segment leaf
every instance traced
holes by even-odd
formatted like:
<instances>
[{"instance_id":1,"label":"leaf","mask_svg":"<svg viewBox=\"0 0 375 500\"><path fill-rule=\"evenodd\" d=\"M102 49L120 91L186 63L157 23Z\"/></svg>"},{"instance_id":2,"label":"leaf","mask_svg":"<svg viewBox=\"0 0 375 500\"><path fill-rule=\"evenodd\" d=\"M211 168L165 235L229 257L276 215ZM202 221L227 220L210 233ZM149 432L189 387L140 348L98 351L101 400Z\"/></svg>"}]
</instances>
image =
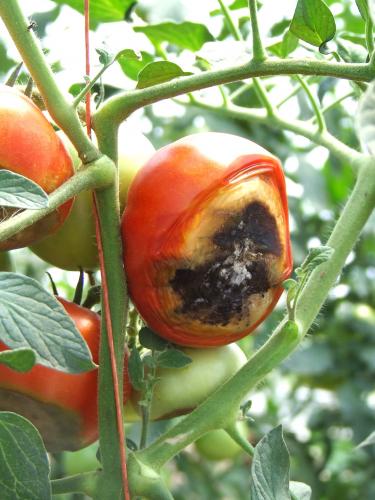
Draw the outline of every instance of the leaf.
<instances>
[{"instance_id":1,"label":"leaf","mask_svg":"<svg viewBox=\"0 0 375 500\"><path fill-rule=\"evenodd\" d=\"M167 346L169 342L159 336L153 331L147 327L142 327L139 332L139 340L142 346L149 349L159 351L163 351Z\"/></svg>"},{"instance_id":2,"label":"leaf","mask_svg":"<svg viewBox=\"0 0 375 500\"><path fill-rule=\"evenodd\" d=\"M134 4L134 0L90 0L90 20L97 22L104 22L123 21L130 7ZM81 0L53 0L56 4L68 5L81 13L84 13L84 2Z\"/></svg>"},{"instance_id":3,"label":"leaf","mask_svg":"<svg viewBox=\"0 0 375 500\"><path fill-rule=\"evenodd\" d=\"M157 357L157 366L164 368L182 368L186 366L192 362L192 359L183 352L177 349L172 348L164 351Z\"/></svg>"},{"instance_id":4,"label":"leaf","mask_svg":"<svg viewBox=\"0 0 375 500\"><path fill-rule=\"evenodd\" d=\"M138 76L141 70L150 63L153 62L154 58L152 55L144 51L140 51L140 59L133 59L127 58L125 59L121 57L117 60L124 74L133 80L138 81Z\"/></svg>"},{"instance_id":5,"label":"leaf","mask_svg":"<svg viewBox=\"0 0 375 500\"><path fill-rule=\"evenodd\" d=\"M251 476L252 480L251 487L251 500L290 500L289 487L289 454L282 435L282 427L278 426L272 430L262 438L255 448L251 469Z\"/></svg>"},{"instance_id":6,"label":"leaf","mask_svg":"<svg viewBox=\"0 0 375 500\"><path fill-rule=\"evenodd\" d=\"M0 456L1 500L47 500L51 499L51 489L49 479L49 461L40 435L36 428L26 419L14 413L8 412L0 412L0 441L1 449Z\"/></svg>"},{"instance_id":7,"label":"leaf","mask_svg":"<svg viewBox=\"0 0 375 500\"><path fill-rule=\"evenodd\" d=\"M47 207L49 202L48 196L39 185L23 176L7 170L5 169L0 169L0 205L25 209L38 209Z\"/></svg>"},{"instance_id":8,"label":"leaf","mask_svg":"<svg viewBox=\"0 0 375 500\"><path fill-rule=\"evenodd\" d=\"M30 349L26 348L21 348L19 349L8 350L0 352L0 363L5 365L14 370L21 372L26 372L30 370L35 364L36 360L36 356L34 351Z\"/></svg>"},{"instance_id":9,"label":"leaf","mask_svg":"<svg viewBox=\"0 0 375 500\"><path fill-rule=\"evenodd\" d=\"M142 360L138 351L136 348L133 348L130 354L128 362L128 370L131 383L134 388L139 391L143 389L144 375L144 370Z\"/></svg>"},{"instance_id":10,"label":"leaf","mask_svg":"<svg viewBox=\"0 0 375 500\"><path fill-rule=\"evenodd\" d=\"M299 482L291 481L289 487L290 485L290 490L293 494L296 500L310 500L312 492L311 487L301 482Z\"/></svg>"},{"instance_id":11,"label":"leaf","mask_svg":"<svg viewBox=\"0 0 375 500\"><path fill-rule=\"evenodd\" d=\"M295 12L290 26L290 30L294 35L308 43L319 47L333 38L336 31L336 27L334 17L329 9L323 0L298 0Z\"/></svg>"},{"instance_id":12,"label":"leaf","mask_svg":"<svg viewBox=\"0 0 375 500\"><path fill-rule=\"evenodd\" d=\"M190 75L190 72L185 72L176 64L171 62L165 61L159 61L155 62L152 62L145 66L140 72L138 76L138 83L136 88L141 89L149 87L158 84L166 82L178 77Z\"/></svg>"},{"instance_id":13,"label":"leaf","mask_svg":"<svg viewBox=\"0 0 375 500\"><path fill-rule=\"evenodd\" d=\"M140 52L137 52L132 49L124 49L117 53L116 57L115 55L115 60L120 61L125 61L132 60L139 61L142 57Z\"/></svg>"},{"instance_id":14,"label":"leaf","mask_svg":"<svg viewBox=\"0 0 375 500\"><path fill-rule=\"evenodd\" d=\"M375 155L375 82L371 82L359 101L356 118L356 126L357 134L360 140L363 150L368 152L373 155Z\"/></svg>"},{"instance_id":15,"label":"leaf","mask_svg":"<svg viewBox=\"0 0 375 500\"><path fill-rule=\"evenodd\" d=\"M368 437L357 446L357 448L360 448L368 446L373 445L375 444L375 431L373 431Z\"/></svg>"},{"instance_id":16,"label":"leaf","mask_svg":"<svg viewBox=\"0 0 375 500\"><path fill-rule=\"evenodd\" d=\"M298 44L298 39L292 32L288 30L284 35L281 42L276 43L268 47L269 51L277 56L282 58L286 58L290 54L297 48Z\"/></svg>"},{"instance_id":17,"label":"leaf","mask_svg":"<svg viewBox=\"0 0 375 500\"><path fill-rule=\"evenodd\" d=\"M0 338L10 349L17 349L21 348L32 349L35 353L37 363L69 373L81 373L94 368L89 348L60 303L52 296L44 290L38 282L26 276L5 272L0 274Z\"/></svg>"},{"instance_id":18,"label":"leaf","mask_svg":"<svg viewBox=\"0 0 375 500\"><path fill-rule=\"evenodd\" d=\"M334 249L328 246L321 246L310 249L308 254L305 260L300 267L295 270L297 276L299 277L307 273L311 272L317 267L322 264L326 262L331 258L334 253Z\"/></svg>"},{"instance_id":19,"label":"leaf","mask_svg":"<svg viewBox=\"0 0 375 500\"><path fill-rule=\"evenodd\" d=\"M190 50L195 52L201 48L205 42L214 41L213 37L205 25L187 21L182 23L168 22L145 26L134 27L134 31L137 32L144 33L149 39L154 46L158 47L163 42L167 42L180 48Z\"/></svg>"},{"instance_id":20,"label":"leaf","mask_svg":"<svg viewBox=\"0 0 375 500\"><path fill-rule=\"evenodd\" d=\"M350 41L340 37L338 37L336 41L337 45L337 50L339 54L345 62L363 63L366 62L367 56L367 51L362 45L356 44Z\"/></svg>"}]
</instances>

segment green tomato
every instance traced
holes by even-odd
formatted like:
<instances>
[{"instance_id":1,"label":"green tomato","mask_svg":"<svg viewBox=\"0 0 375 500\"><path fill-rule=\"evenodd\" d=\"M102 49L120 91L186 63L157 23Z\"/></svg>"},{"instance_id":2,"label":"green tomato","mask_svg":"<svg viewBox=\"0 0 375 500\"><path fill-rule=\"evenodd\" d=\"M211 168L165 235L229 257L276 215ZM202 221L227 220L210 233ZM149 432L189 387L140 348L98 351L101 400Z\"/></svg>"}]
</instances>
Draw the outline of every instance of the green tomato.
<instances>
[{"instance_id":1,"label":"green tomato","mask_svg":"<svg viewBox=\"0 0 375 500\"><path fill-rule=\"evenodd\" d=\"M218 461L228 459L233 459L245 452L223 429L216 429L205 434L195 442L195 447L201 456L209 460ZM248 439L249 433L248 427L245 421L241 421L237 423L237 425L239 431L245 439Z\"/></svg>"},{"instance_id":2,"label":"green tomato","mask_svg":"<svg viewBox=\"0 0 375 500\"><path fill-rule=\"evenodd\" d=\"M96 270L99 266L98 253L95 234L95 221L93 213L92 191L84 191L76 197L69 216L59 230L31 247L32 251L42 259L54 266L62 269L74 271L80 268L87 270ZM155 150L150 141L142 134L131 129L128 124L124 123L119 127L119 159L118 163L119 173L119 196L121 213L125 206L129 187L135 175L141 166L151 157ZM81 163L76 151L65 135L60 132L60 136L63 140L73 160L75 170Z\"/></svg>"},{"instance_id":3,"label":"green tomato","mask_svg":"<svg viewBox=\"0 0 375 500\"><path fill-rule=\"evenodd\" d=\"M158 368L157 373L158 380L154 388L150 412L150 416L152 420L162 419L185 414L190 412L240 369L246 363L246 356L237 344L233 343L222 347L202 349L184 348L183 351L192 359L191 363L182 368ZM135 399L141 397L134 392Z\"/></svg>"}]
</instances>

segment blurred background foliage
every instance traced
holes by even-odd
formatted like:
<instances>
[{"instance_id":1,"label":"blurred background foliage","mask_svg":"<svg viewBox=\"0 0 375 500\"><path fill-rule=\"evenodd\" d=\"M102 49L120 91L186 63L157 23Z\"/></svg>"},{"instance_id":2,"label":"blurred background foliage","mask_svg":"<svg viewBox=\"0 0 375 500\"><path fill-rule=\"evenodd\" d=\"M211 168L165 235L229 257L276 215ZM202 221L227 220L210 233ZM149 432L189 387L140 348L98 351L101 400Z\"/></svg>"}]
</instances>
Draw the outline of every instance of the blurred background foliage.
<instances>
[{"instance_id":1,"label":"blurred background foliage","mask_svg":"<svg viewBox=\"0 0 375 500\"><path fill-rule=\"evenodd\" d=\"M248 425L251 440L254 444L270 429L282 423L291 458L291 478L311 485L314 500L371 500L375 498L375 446L357 447L375 428L375 217L367 225L338 282L331 292L322 311L301 348L263 382L251 396L252 403ZM287 176L295 264L299 265L310 247L324 243L329 232L354 184L355 176L350 168L307 140L282 130L228 117L219 107L213 112L179 101L164 101L135 114L134 124L143 130L157 148L190 133L207 130L228 132L250 138L281 158ZM143 63L165 57L180 64L186 71L197 71L196 60L192 51L170 43L152 45L143 33L135 33L132 27L171 21L180 22L187 20L205 24L214 38L224 41L231 38L216 1L202 0L198 3L179 0L144 0L135 5L127 1L107 2L115 8L113 22L101 23L100 14L93 20L92 44L98 49L103 43L114 53L120 49L131 48L143 51ZM206 460L191 446L166 467L165 475L176 500L244 499L249 497L250 461L243 453L234 459L217 462ZM75 4L69 1L29 0L20 2L37 25L35 29L62 86L68 88L83 81L83 17L65 4ZM345 94L351 94L344 101L328 110L325 115L329 131L348 145L359 147L355 131L354 114L361 89L354 83L312 77L309 82L323 109ZM320 54L317 48L300 43L293 54L332 59L337 52L352 58L365 57L364 24L354 0L329 1L328 3L335 17L337 32L326 55ZM295 79L287 77L263 79L273 103L279 103L295 90L295 94L279 108L287 116L309 121L313 116L308 100ZM297 2L291 0L277 4L269 0L262 0L259 15L261 29L268 47L279 41L288 28ZM52 458L56 478L65 469L69 474L98 466L95 456L97 444L85 450ZM48 288L47 265L27 250L13 251L12 264L4 261L3 268L12 268L42 281ZM105 73L103 84L107 96L121 88L134 88L134 82L125 75L136 76L141 66L130 62L125 71L116 66ZM258 329L257 335L243 340L240 344L248 355L263 342L282 315L283 302ZM0 42L0 74L3 82L20 59L5 35ZM71 298L78 274L49 268L61 294ZM245 1L227 2L246 39L249 32ZM237 97L236 104L246 107L261 107L252 87ZM218 103L218 90L212 90L196 93L206 102ZM153 424L150 439L154 439L170 422ZM138 424L128 425L128 436L136 441L139 435ZM241 84L231 84L223 90L227 93L234 91ZM118 9L127 16L128 21L118 20ZM82 495L64 497L78 500Z\"/></svg>"}]
</instances>

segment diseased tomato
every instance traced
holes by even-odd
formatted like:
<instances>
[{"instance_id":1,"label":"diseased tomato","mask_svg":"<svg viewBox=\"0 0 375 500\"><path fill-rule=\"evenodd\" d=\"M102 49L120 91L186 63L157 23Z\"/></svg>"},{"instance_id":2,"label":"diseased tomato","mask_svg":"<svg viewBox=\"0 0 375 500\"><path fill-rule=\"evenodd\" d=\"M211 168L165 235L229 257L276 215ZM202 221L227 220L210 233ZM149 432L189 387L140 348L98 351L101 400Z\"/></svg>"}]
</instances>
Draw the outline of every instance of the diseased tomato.
<instances>
[{"instance_id":1,"label":"diseased tomato","mask_svg":"<svg viewBox=\"0 0 375 500\"><path fill-rule=\"evenodd\" d=\"M43 188L46 193L51 193L74 174L71 158L51 125L36 105L27 97L17 90L6 86L0 86L0 167L22 175L32 180ZM73 200L69 200L52 213L36 223L8 239L0 242L0 250L7 250L26 246L53 232L63 223L69 212ZM18 209L12 209L8 207L1 207L1 219L8 217Z\"/></svg>"},{"instance_id":2,"label":"diseased tomato","mask_svg":"<svg viewBox=\"0 0 375 500\"><path fill-rule=\"evenodd\" d=\"M32 251L41 258L52 265L67 270L78 270L80 267L85 270L94 270L99 267L98 252L96 242L93 208L92 191L85 191L76 196L73 207L69 216L59 230L31 247ZM126 201L129 186L136 172L151 156L155 151L150 141L142 134L133 130L126 124L122 124L119 129L119 188L120 210L123 211ZM80 161L76 151L65 135L61 134L63 139L72 157L75 169L79 167Z\"/></svg>"},{"instance_id":3,"label":"diseased tomato","mask_svg":"<svg viewBox=\"0 0 375 500\"><path fill-rule=\"evenodd\" d=\"M273 309L283 290L281 283L290 275L292 263L288 221L288 214L284 175L279 161L264 149L252 142L243 138L223 133L201 133L186 137L157 151L137 175L129 191L128 202L122 220L122 234L124 246L124 260L131 297L139 312L149 326L161 336L181 345L205 347L230 343L250 333Z\"/></svg>"},{"instance_id":4,"label":"diseased tomato","mask_svg":"<svg viewBox=\"0 0 375 500\"><path fill-rule=\"evenodd\" d=\"M191 363L182 368L159 368L156 373L158 380L154 388L150 414L152 420L170 418L188 413L194 409L219 387L239 370L246 363L246 356L237 344L233 344L209 349L200 349L184 348L183 351L192 359ZM133 390L132 397L133 404L137 407L137 402L141 395Z\"/></svg>"},{"instance_id":5,"label":"diseased tomato","mask_svg":"<svg viewBox=\"0 0 375 500\"><path fill-rule=\"evenodd\" d=\"M38 429L42 437L47 450L53 452L58 452L64 450L74 451L83 448L98 439L98 414L97 402L98 380L98 369L79 374L69 374L39 365L34 366L28 373L20 373L0 364L0 411L12 411L21 415L30 420ZM95 363L99 363L100 317L97 313L59 297L57 299L62 305L87 343ZM123 395L125 404L131 398L132 388L130 383L125 360ZM131 405L125 405L125 420L136 421ZM0 351L7 350L6 346L0 341Z\"/></svg>"},{"instance_id":6,"label":"diseased tomato","mask_svg":"<svg viewBox=\"0 0 375 500\"><path fill-rule=\"evenodd\" d=\"M236 443L227 433L224 429L219 429L208 432L195 442L195 446L200 455L208 460L217 461L229 459L233 459L240 455L245 453L241 446ZM248 439L249 435L249 431L246 422L242 421L237 423L239 432L241 433L244 438Z\"/></svg>"},{"instance_id":7,"label":"diseased tomato","mask_svg":"<svg viewBox=\"0 0 375 500\"><path fill-rule=\"evenodd\" d=\"M35 366L27 373L20 373L0 364L0 411L12 411L21 415L30 420L38 429L41 434L48 451L57 452L63 450L77 450L96 440L98 435L97 412L97 369L79 374L69 374L39 365ZM60 298L58 299L74 322L77 328L89 346L94 362L98 364L100 328L100 318L97 313ZM6 346L0 342L0 350L5 350Z\"/></svg>"}]
</instances>

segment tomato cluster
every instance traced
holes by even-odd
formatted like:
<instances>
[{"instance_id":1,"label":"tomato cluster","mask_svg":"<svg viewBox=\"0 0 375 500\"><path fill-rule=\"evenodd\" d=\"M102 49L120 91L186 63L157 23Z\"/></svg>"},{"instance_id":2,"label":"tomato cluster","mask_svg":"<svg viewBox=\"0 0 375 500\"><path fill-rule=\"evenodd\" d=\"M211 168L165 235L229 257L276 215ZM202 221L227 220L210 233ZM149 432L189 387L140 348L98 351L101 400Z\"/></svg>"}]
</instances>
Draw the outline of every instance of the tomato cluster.
<instances>
[{"instance_id":1,"label":"tomato cluster","mask_svg":"<svg viewBox=\"0 0 375 500\"><path fill-rule=\"evenodd\" d=\"M252 331L271 312L282 292L282 282L290 273L292 263L284 176L279 161L262 148L248 140L227 134L205 133L188 136L155 152L147 138L122 125L119 136L119 205L124 213L121 225L124 248L124 260L131 298L143 319L157 334L183 347L192 362L183 368L158 368L150 410L151 420L168 418L190 412L246 363L246 356L234 342ZM98 433L97 410L97 369L76 376L37 365L25 375L0 365L0 409L19 412L38 426L48 450L53 451L78 449L94 441ZM33 102L16 90L3 87L0 91L0 166L25 175L36 182L49 194L71 176L80 163L76 152L62 132L60 138ZM79 193L69 216L72 200L64 204L53 214L10 240L1 243L0 250L29 245L36 254L55 266L69 270L95 270L98 266L92 192ZM101 319L96 313L62 299L58 299L76 324L97 363ZM130 420L136 420L138 403L142 395L132 390L125 370L124 391L128 401L125 410ZM203 450L206 436L196 444ZM15 151L12 146L16 141L21 146ZM0 350L8 349L1 343Z\"/></svg>"}]
</instances>

